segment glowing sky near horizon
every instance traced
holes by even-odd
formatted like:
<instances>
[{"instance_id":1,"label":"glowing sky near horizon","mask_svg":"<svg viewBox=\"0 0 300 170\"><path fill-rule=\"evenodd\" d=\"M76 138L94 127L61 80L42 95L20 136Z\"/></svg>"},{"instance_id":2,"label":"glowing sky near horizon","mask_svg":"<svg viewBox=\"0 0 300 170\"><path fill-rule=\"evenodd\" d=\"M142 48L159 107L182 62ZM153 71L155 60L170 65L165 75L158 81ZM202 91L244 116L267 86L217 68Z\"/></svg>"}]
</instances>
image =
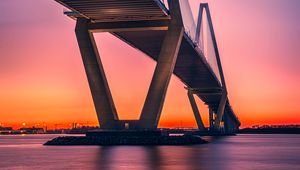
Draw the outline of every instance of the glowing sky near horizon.
<instances>
[{"instance_id":1,"label":"glowing sky near horizon","mask_svg":"<svg viewBox=\"0 0 300 170\"><path fill-rule=\"evenodd\" d=\"M16 123L21 122L61 122L84 121L97 122L92 100L74 32L75 22L62 14L63 7L52 0L14 0L1 2L0 12L0 122ZM281 124L300 123L300 38L300 0L210 0L210 6L212 15L231 104L244 126L256 124ZM95 34L98 46L119 115L124 119L134 119L138 118L154 71L155 63L140 52L130 47L116 38L106 33ZM173 75L168 91L160 123L161 126L196 126L193 116L183 84ZM195 17L197 17L198 7L201 0L190 1ZM205 120L207 120L207 109L199 100L200 110Z\"/></svg>"}]
</instances>

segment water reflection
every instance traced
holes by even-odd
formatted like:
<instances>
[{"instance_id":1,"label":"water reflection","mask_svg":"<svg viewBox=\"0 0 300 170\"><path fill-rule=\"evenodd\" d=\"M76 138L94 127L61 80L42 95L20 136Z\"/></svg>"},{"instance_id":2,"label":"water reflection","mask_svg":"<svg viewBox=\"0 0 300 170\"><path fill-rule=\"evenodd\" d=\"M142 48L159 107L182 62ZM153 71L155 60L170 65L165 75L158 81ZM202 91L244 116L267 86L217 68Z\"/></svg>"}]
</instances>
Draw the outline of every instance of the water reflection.
<instances>
[{"instance_id":1,"label":"water reflection","mask_svg":"<svg viewBox=\"0 0 300 170\"><path fill-rule=\"evenodd\" d=\"M96 165L95 169L115 170L120 169L137 169L141 170L154 169L160 169L159 164L160 166L161 159L160 155L159 150L157 147L135 146L108 146L104 147L99 147L98 153L95 157L95 165Z\"/></svg>"},{"instance_id":2,"label":"water reflection","mask_svg":"<svg viewBox=\"0 0 300 170\"><path fill-rule=\"evenodd\" d=\"M95 157L95 169L114 170L123 169L127 169L136 170L134 169L145 170L151 169L160 170L167 170L172 169L176 170L189 169L220 169L228 167L225 161L227 159L223 147L216 145L212 148L210 144L205 145L177 146L113 146L99 147ZM207 138L213 144L216 138ZM215 156L209 156L213 154ZM218 140L222 138L216 139Z\"/></svg>"},{"instance_id":3,"label":"water reflection","mask_svg":"<svg viewBox=\"0 0 300 170\"><path fill-rule=\"evenodd\" d=\"M159 170L209 170L228 169L232 170L247 169L297 169L299 166L299 159L297 155L300 153L299 146L300 143L299 136L295 138L284 136L283 137L277 136L276 140L273 136L255 136L255 138L246 135L241 137L231 137L205 138L212 143L201 145L179 146L121 146L99 147L95 157L95 169L114 170L124 169L135 170L148 170L152 169Z\"/></svg>"},{"instance_id":4,"label":"water reflection","mask_svg":"<svg viewBox=\"0 0 300 170\"><path fill-rule=\"evenodd\" d=\"M300 135L241 135L229 137L215 138L205 138L211 143L201 145L179 146L108 146L104 147L94 146L43 146L42 143L54 137L52 136L42 135L40 136L0 136L0 169L71 169L122 170L171 170L211 170L228 169L232 170L249 169L280 170L284 169L293 170L298 170L300 166L300 161L299 157L300 151Z\"/></svg>"}]
</instances>

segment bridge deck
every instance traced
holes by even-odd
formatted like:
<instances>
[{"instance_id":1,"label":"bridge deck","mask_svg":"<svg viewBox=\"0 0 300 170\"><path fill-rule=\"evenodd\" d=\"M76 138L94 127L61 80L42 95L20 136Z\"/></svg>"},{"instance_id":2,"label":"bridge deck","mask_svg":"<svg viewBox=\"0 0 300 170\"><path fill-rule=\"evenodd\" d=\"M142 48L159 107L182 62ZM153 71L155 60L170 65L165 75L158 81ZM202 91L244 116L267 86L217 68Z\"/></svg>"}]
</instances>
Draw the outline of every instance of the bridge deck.
<instances>
[{"instance_id":1,"label":"bridge deck","mask_svg":"<svg viewBox=\"0 0 300 170\"><path fill-rule=\"evenodd\" d=\"M90 19L94 22L107 22L145 20L153 20L170 19L168 10L160 0L142 0L144 1L136 0L55 0L73 11L78 12L81 17L85 17ZM216 114L221 98L221 85L218 79L207 62L204 55L201 51L192 41L187 34L185 34L181 45L174 71L174 73L187 87L200 89L201 92L197 94L198 97L213 109ZM157 60L166 31L162 30L157 30L153 31L135 31L113 32L111 33L125 42L138 49L155 60ZM234 121L240 124L228 101L226 104L225 111Z\"/></svg>"},{"instance_id":2,"label":"bridge deck","mask_svg":"<svg viewBox=\"0 0 300 170\"><path fill-rule=\"evenodd\" d=\"M120 21L144 20L168 19L169 17L168 12L164 5L158 0L55 0L73 11L79 12L82 16L87 18L92 19L93 22Z\"/></svg>"}]
</instances>

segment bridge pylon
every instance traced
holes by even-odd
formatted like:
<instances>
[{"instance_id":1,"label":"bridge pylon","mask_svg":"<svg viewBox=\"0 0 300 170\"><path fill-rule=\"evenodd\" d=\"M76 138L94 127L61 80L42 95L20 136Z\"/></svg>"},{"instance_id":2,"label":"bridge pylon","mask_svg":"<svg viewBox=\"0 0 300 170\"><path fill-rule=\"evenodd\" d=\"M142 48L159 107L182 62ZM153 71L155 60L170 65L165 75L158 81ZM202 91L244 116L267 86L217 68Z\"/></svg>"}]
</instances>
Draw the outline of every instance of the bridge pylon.
<instances>
[{"instance_id":1,"label":"bridge pylon","mask_svg":"<svg viewBox=\"0 0 300 170\"><path fill-rule=\"evenodd\" d=\"M184 28L179 4L179 0L169 0L170 2L169 9L171 18L169 22L164 21L160 22L154 21L153 24L149 22L143 24L139 22L130 23L126 26L131 28L124 27L124 23L119 25L111 23L112 24L103 24L99 23L95 24L83 17L77 19L76 29L75 30L81 54L88 80L98 118L101 128L106 129L121 129L131 127L129 128L148 129L156 129L158 125L167 90L176 63L179 50L184 32ZM101 30L102 31L121 31L127 31L139 29L150 30L156 29L159 30L164 29L167 25L167 30L160 52L155 70L141 115L140 120L126 121L119 120L103 67L96 45L93 35L93 32Z\"/></svg>"}]
</instances>

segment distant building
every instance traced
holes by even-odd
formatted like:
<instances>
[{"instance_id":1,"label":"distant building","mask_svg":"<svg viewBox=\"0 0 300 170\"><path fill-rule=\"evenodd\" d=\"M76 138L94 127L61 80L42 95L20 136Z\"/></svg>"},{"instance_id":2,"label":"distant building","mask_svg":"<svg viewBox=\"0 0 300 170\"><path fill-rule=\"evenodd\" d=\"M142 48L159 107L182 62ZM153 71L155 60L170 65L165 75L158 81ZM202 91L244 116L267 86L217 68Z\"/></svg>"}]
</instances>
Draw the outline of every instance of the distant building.
<instances>
[{"instance_id":1,"label":"distant building","mask_svg":"<svg viewBox=\"0 0 300 170\"><path fill-rule=\"evenodd\" d=\"M84 126L80 127L73 128L68 132L71 134L84 134L89 131L94 130L100 129L99 128L98 126Z\"/></svg>"},{"instance_id":2,"label":"distant building","mask_svg":"<svg viewBox=\"0 0 300 170\"><path fill-rule=\"evenodd\" d=\"M14 129L11 127L4 127L0 126L0 131L12 131Z\"/></svg>"},{"instance_id":3,"label":"distant building","mask_svg":"<svg viewBox=\"0 0 300 170\"><path fill-rule=\"evenodd\" d=\"M51 134L65 134L69 132L71 130L69 129L57 129L53 130L48 130L44 133Z\"/></svg>"},{"instance_id":4,"label":"distant building","mask_svg":"<svg viewBox=\"0 0 300 170\"><path fill-rule=\"evenodd\" d=\"M0 126L0 134L11 134L13 132L13 128L11 127L4 127Z\"/></svg>"},{"instance_id":5,"label":"distant building","mask_svg":"<svg viewBox=\"0 0 300 170\"><path fill-rule=\"evenodd\" d=\"M28 134L41 134L45 133L44 129L42 128L30 127L32 128L22 128L18 129L23 133Z\"/></svg>"}]
</instances>

